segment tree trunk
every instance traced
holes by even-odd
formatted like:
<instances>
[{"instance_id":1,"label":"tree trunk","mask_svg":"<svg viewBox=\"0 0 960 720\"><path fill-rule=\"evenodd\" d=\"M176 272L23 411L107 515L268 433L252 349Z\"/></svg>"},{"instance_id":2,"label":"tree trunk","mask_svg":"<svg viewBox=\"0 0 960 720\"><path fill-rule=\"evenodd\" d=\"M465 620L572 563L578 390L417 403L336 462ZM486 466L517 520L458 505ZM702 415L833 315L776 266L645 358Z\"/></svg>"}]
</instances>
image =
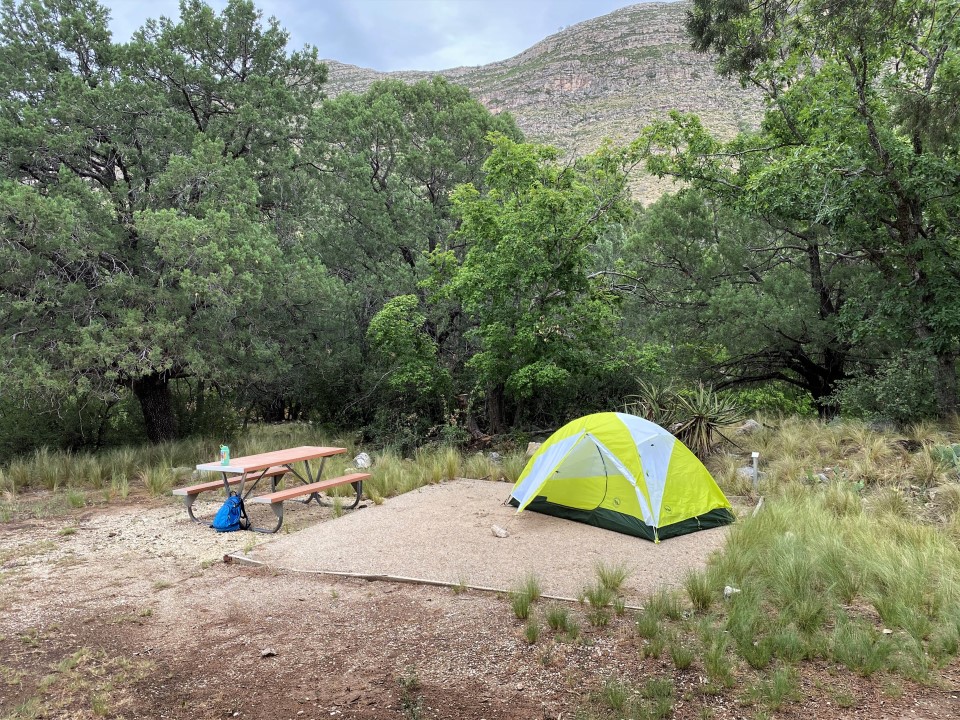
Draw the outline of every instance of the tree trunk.
<instances>
[{"instance_id":1,"label":"tree trunk","mask_svg":"<svg viewBox=\"0 0 960 720\"><path fill-rule=\"evenodd\" d=\"M140 404L144 419L148 438L153 444L177 439L178 435L177 421L173 408L171 389L166 375L160 374L153 374L135 380L131 383L131 387Z\"/></svg>"},{"instance_id":2,"label":"tree trunk","mask_svg":"<svg viewBox=\"0 0 960 720\"><path fill-rule=\"evenodd\" d=\"M503 434L506 430L504 401L505 388L503 384L499 383L489 388L487 398L488 432L492 435Z\"/></svg>"},{"instance_id":3,"label":"tree trunk","mask_svg":"<svg viewBox=\"0 0 960 720\"><path fill-rule=\"evenodd\" d=\"M261 412L263 421L273 423L282 423L286 418L286 404L283 398L275 395L266 403L262 405Z\"/></svg>"},{"instance_id":4,"label":"tree trunk","mask_svg":"<svg viewBox=\"0 0 960 720\"><path fill-rule=\"evenodd\" d=\"M109 422L111 412L118 403L116 400L111 400L106 402L105 408L100 420L97 432L96 440L94 448L94 452L101 450L104 444L104 439Z\"/></svg>"}]
</instances>

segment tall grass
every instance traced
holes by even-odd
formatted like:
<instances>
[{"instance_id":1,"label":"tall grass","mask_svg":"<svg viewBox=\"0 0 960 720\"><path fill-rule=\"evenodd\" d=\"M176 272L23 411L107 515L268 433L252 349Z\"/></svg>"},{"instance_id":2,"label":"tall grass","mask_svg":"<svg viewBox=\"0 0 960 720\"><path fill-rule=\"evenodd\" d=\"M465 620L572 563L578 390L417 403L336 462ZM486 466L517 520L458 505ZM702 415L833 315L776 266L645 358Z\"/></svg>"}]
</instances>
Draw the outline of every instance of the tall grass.
<instances>
[{"instance_id":1,"label":"tall grass","mask_svg":"<svg viewBox=\"0 0 960 720\"><path fill-rule=\"evenodd\" d=\"M726 627L741 653L752 665L765 665L765 639L769 639L770 656L777 655L784 634L796 633L807 657L827 656L860 672L871 673L884 669L910 673L921 672L925 654L952 655L957 652L950 638L957 634L960 605L960 549L945 533L907 513L892 512L887 508L866 512L837 511L836 491L794 488L767 502L764 511L732 528L726 545L711 572L716 584L726 583L742 589L728 604ZM863 607L874 613L886 627L910 636L915 644L915 652L890 652L882 638L863 624ZM695 581L697 597L703 597L702 578ZM784 651L796 654L795 648Z\"/></svg>"},{"instance_id":2,"label":"tall grass","mask_svg":"<svg viewBox=\"0 0 960 720\"><path fill-rule=\"evenodd\" d=\"M372 478L364 483L370 497L390 497L407 492L425 485L434 484L461 476L462 472L462 458L454 448L427 448L419 450L412 459L405 459L389 448L373 456Z\"/></svg>"},{"instance_id":3,"label":"tall grass","mask_svg":"<svg viewBox=\"0 0 960 720\"><path fill-rule=\"evenodd\" d=\"M110 449L97 453L69 453L44 449L13 460L5 467L0 467L0 491L10 496L0 509L0 520L8 520L24 510L16 501L17 493L39 490L66 492L74 489L101 490L104 500L127 498L130 493L144 492L155 497L167 496L174 486L197 482L192 470L197 463L214 460L218 455L219 441L193 438L172 443ZM522 453L513 453L496 462L483 453L465 458L455 447L424 447L407 460L389 447L379 452L369 451L373 458L372 477L363 483L366 495L376 503L423 486L461 477L485 477L495 480L515 480L527 462ZM353 471L352 459L359 450L353 437L342 435L331 440L318 429L302 424L287 424L276 426L258 426L230 447L234 457L305 445L321 445L347 448L347 454L326 460L325 476ZM333 495L350 494L350 488L338 488ZM312 465L315 474L321 465L317 462Z\"/></svg>"}]
</instances>

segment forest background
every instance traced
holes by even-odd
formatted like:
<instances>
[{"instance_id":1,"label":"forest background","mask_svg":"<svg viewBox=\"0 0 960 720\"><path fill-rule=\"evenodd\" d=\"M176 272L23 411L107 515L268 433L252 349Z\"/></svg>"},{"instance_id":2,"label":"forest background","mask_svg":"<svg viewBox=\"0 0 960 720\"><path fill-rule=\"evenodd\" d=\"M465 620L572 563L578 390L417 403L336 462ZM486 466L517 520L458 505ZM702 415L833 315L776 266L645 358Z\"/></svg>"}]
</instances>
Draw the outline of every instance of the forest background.
<instances>
[{"instance_id":1,"label":"forest background","mask_svg":"<svg viewBox=\"0 0 960 720\"><path fill-rule=\"evenodd\" d=\"M430 441L462 443L489 435L545 431L590 411L618 409L632 396L669 385L683 394L705 384L752 410L877 418L898 422L955 414L960 304L957 299L960 57L955 3L850 4L765 1L750 10L731 0L696 0L687 27L695 48L714 53L721 71L759 89L766 101L762 125L725 142L710 134L695 116L678 114L637 130L636 140L575 158L525 140L508 113L493 115L463 89L438 78L410 85L386 79L363 93L324 97L326 70L314 48L291 51L285 32L248 2L234 0L220 14L197 0L183 2L179 20L150 21L126 44L111 40L105 8L88 0L2 1L0 39L0 458L42 446L83 449L196 435L230 439L249 421L309 420L408 448ZM629 196L629 179L642 170L683 180L679 190L644 208Z\"/></svg>"}]
</instances>

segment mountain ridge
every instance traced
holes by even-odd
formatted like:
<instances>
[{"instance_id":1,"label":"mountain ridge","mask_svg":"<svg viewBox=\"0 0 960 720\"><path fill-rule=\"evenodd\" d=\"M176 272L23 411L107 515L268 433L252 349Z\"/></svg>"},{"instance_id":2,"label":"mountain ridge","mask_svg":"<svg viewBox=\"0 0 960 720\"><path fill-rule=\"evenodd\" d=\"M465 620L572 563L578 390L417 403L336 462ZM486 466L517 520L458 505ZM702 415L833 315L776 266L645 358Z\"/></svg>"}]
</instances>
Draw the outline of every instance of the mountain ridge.
<instances>
[{"instance_id":1,"label":"mountain ridge","mask_svg":"<svg viewBox=\"0 0 960 720\"><path fill-rule=\"evenodd\" d=\"M713 68L715 57L692 50L683 25L689 2L636 4L566 27L510 58L479 66L464 66L437 71L376 71L325 59L329 69L328 95L365 91L374 81L390 77L409 83L439 75L466 88L492 112L510 111L528 139L555 145L571 156L591 152L607 137L621 143L634 138L647 123L666 117L671 109L699 114L706 127L725 139L759 124L762 108L759 94L716 74ZM634 196L648 202L661 194L668 186L649 177L639 177L634 184Z\"/></svg>"}]
</instances>

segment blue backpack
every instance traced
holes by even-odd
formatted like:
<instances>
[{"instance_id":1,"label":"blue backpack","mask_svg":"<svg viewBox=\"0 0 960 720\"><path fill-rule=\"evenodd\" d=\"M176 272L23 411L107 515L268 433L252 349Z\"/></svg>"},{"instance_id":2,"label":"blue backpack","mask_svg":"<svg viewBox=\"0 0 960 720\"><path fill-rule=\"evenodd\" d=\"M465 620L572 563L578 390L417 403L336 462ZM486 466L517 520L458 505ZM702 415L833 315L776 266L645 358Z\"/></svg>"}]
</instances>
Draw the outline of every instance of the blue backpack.
<instances>
[{"instance_id":1,"label":"blue backpack","mask_svg":"<svg viewBox=\"0 0 960 720\"><path fill-rule=\"evenodd\" d=\"M246 514L242 498L237 493L232 492L217 512L211 525L217 532L229 532L249 529L250 523Z\"/></svg>"}]
</instances>

